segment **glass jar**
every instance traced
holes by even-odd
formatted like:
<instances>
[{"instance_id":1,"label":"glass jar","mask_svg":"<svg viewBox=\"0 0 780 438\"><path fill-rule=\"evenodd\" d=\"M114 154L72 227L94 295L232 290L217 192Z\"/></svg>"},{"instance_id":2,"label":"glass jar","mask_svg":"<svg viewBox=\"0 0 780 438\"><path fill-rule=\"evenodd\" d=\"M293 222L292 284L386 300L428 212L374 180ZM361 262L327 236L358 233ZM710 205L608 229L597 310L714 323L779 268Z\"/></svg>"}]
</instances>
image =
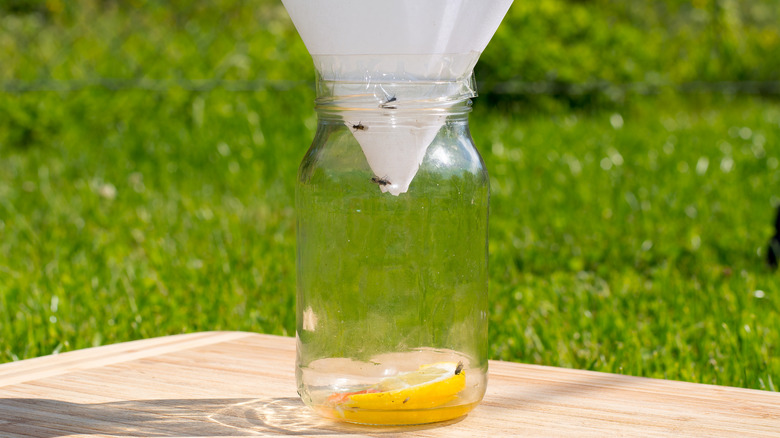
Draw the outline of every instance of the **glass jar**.
<instances>
[{"instance_id":1,"label":"glass jar","mask_svg":"<svg viewBox=\"0 0 780 438\"><path fill-rule=\"evenodd\" d=\"M303 401L324 416L356 423L389 425L430 423L465 416L482 398L486 389L488 360L487 277L488 178L485 166L472 141L468 124L470 100L459 95L414 100L406 105L386 92L370 105L355 105L361 97L333 95L334 86L320 83L316 137L300 165L296 191L297 221L297 386ZM395 182L371 169L362 144L356 139L357 133L380 136L421 131L432 132L433 141L421 150L422 159L406 191L394 194L389 189ZM378 85L382 90L391 89L393 84Z\"/></svg>"}]
</instances>

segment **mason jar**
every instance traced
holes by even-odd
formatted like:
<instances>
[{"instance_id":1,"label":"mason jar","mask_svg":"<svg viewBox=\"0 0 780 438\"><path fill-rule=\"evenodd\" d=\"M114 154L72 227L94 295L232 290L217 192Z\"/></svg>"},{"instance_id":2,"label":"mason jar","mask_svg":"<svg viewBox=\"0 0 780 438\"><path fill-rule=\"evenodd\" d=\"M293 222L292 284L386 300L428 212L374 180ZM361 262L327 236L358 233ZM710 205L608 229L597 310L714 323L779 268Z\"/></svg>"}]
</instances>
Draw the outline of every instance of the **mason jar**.
<instances>
[{"instance_id":1,"label":"mason jar","mask_svg":"<svg viewBox=\"0 0 780 438\"><path fill-rule=\"evenodd\" d=\"M421 424L462 417L479 403L486 389L488 361L488 249L487 245L489 184L486 168L472 141L468 121L470 94L457 92L441 95L441 90L452 89L434 84L385 84L355 85L359 92L321 79L318 88L316 137L300 165L296 189L297 227L297 387L303 401L326 417L356 423L386 425ZM384 160L411 162L412 177L403 182L376 170L389 163L368 162L367 147L379 145ZM419 158L409 160L408 152L418 150Z\"/></svg>"}]
</instances>

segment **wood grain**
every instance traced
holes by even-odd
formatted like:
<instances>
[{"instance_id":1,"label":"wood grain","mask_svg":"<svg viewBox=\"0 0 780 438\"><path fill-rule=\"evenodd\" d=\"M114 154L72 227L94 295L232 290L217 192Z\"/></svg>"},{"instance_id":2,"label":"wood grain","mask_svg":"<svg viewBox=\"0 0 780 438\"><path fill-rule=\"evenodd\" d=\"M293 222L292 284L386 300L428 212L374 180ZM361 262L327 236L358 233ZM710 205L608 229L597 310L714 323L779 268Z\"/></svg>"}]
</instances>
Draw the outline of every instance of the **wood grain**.
<instances>
[{"instance_id":1,"label":"wood grain","mask_svg":"<svg viewBox=\"0 0 780 438\"><path fill-rule=\"evenodd\" d=\"M166 437L324 435L388 436L403 432L408 436L435 437L517 436L780 436L780 394L776 393L495 361L490 361L489 388L481 405L465 418L441 424L416 427L375 428L336 423L319 418L300 402L295 390L294 373L295 341L291 338L239 332L208 332L165 337L88 349L0 365L0 437L108 437L129 436Z\"/></svg>"}]
</instances>

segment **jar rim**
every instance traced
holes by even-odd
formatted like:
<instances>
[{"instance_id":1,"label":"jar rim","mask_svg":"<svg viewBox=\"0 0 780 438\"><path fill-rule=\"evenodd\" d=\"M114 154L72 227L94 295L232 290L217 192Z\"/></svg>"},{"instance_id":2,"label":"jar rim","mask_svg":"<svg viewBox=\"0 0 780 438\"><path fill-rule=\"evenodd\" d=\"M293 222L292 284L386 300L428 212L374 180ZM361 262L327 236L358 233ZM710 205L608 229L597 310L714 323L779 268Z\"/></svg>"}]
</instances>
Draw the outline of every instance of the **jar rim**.
<instances>
[{"instance_id":1,"label":"jar rim","mask_svg":"<svg viewBox=\"0 0 780 438\"><path fill-rule=\"evenodd\" d=\"M398 111L428 113L457 113L470 111L470 99L477 96L473 74L461 80L449 81L384 81L368 80L364 82L334 81L317 78L317 98L314 105L318 112L343 111L362 111L379 113L393 113Z\"/></svg>"}]
</instances>

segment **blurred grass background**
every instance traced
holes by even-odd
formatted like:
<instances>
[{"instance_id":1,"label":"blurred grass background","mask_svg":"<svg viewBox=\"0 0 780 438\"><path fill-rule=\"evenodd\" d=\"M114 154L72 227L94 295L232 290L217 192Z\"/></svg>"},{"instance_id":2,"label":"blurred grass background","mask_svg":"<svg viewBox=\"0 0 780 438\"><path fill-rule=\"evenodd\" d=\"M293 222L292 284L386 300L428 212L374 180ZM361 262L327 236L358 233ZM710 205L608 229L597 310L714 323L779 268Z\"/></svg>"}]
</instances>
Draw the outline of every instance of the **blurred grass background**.
<instances>
[{"instance_id":1,"label":"blurred grass background","mask_svg":"<svg viewBox=\"0 0 780 438\"><path fill-rule=\"evenodd\" d=\"M780 280L763 264L775 208L780 202L780 56L780 4L770 0L721 0L622 2L603 0L516 1L476 70L480 91L471 120L473 135L491 174L490 276L491 358L778 391L780 376ZM295 258L293 189L297 168L316 127L312 63L280 2L268 0L183 1L5 0L0 11L0 362L134 339L200 330L244 330L294 335Z\"/></svg>"}]
</instances>

